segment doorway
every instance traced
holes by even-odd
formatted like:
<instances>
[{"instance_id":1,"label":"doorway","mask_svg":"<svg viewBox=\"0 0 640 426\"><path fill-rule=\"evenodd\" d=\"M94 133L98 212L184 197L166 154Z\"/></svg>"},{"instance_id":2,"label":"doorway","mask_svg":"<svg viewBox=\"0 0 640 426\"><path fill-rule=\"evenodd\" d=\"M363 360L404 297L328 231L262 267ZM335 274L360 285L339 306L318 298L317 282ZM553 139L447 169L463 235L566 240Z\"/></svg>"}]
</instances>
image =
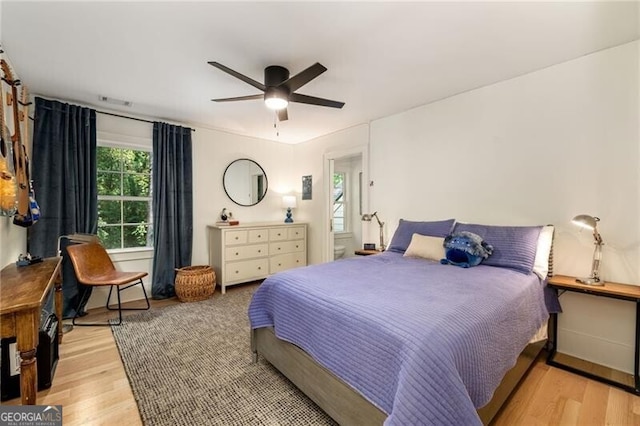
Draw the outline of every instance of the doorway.
<instances>
[{"instance_id":1,"label":"doorway","mask_svg":"<svg viewBox=\"0 0 640 426\"><path fill-rule=\"evenodd\" d=\"M360 219L364 210L368 205L368 195L366 182L368 182L368 150L366 146L358 146L346 150L327 153L324 157L325 164L324 183L326 197L325 201L326 209L325 242L324 261L332 261L341 258L353 256L355 250L362 247L362 224Z\"/></svg>"}]
</instances>

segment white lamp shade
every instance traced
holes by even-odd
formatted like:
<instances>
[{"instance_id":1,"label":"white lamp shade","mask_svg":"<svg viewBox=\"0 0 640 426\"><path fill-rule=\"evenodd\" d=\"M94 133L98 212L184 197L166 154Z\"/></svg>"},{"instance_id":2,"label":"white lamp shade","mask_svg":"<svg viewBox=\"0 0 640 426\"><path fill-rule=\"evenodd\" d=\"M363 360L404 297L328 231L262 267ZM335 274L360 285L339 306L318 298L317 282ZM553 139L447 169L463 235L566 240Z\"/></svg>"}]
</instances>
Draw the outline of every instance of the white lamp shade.
<instances>
[{"instance_id":1,"label":"white lamp shade","mask_svg":"<svg viewBox=\"0 0 640 426\"><path fill-rule=\"evenodd\" d=\"M285 208L292 208L292 209L297 207L297 201L296 196L292 195L284 195L282 199L282 207Z\"/></svg>"}]
</instances>

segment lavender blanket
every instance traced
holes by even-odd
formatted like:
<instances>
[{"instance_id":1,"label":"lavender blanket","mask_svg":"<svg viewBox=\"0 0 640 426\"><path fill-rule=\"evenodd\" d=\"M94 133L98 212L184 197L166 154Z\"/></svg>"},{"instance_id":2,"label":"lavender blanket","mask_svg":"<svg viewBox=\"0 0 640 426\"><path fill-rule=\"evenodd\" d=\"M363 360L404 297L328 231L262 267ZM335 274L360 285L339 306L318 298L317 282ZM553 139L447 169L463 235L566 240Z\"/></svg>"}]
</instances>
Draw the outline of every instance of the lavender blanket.
<instances>
[{"instance_id":1,"label":"lavender blanket","mask_svg":"<svg viewBox=\"0 0 640 426\"><path fill-rule=\"evenodd\" d=\"M249 315L252 328L273 326L278 337L300 347L387 414L386 425L444 424L459 425L481 424L475 409L487 404L506 371L514 365L519 354L548 316L544 301L543 284L535 274L526 275L507 269L482 265L466 269L387 252L380 255L348 259L286 271L267 278L256 292L249 307Z\"/></svg>"}]
</instances>

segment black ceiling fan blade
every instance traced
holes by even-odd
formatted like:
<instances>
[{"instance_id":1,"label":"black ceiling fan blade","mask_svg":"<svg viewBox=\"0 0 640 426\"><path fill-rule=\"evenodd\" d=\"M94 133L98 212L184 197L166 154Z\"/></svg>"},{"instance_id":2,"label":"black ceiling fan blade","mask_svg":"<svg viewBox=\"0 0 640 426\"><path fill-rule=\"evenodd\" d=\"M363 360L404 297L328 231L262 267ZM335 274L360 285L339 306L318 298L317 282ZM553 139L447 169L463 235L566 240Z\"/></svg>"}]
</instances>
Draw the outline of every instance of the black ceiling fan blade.
<instances>
[{"instance_id":1,"label":"black ceiling fan blade","mask_svg":"<svg viewBox=\"0 0 640 426\"><path fill-rule=\"evenodd\" d=\"M342 108L346 103L342 102L326 99L305 95L301 94L293 93L289 97L289 102L294 102L315 105L336 108Z\"/></svg>"},{"instance_id":2,"label":"black ceiling fan blade","mask_svg":"<svg viewBox=\"0 0 640 426\"><path fill-rule=\"evenodd\" d=\"M280 84L288 87L291 93L293 92L318 76L328 69L319 63L315 63L315 64L311 66L297 74Z\"/></svg>"},{"instance_id":3,"label":"black ceiling fan blade","mask_svg":"<svg viewBox=\"0 0 640 426\"><path fill-rule=\"evenodd\" d=\"M288 115L287 108L282 108L284 109L277 110L277 114L279 122L280 121L287 121L288 119Z\"/></svg>"},{"instance_id":4,"label":"black ceiling fan blade","mask_svg":"<svg viewBox=\"0 0 640 426\"><path fill-rule=\"evenodd\" d=\"M207 63L237 78L245 82L262 91L265 91L266 89L265 85L248 77L233 70L217 62L211 61Z\"/></svg>"},{"instance_id":5,"label":"black ceiling fan blade","mask_svg":"<svg viewBox=\"0 0 640 426\"><path fill-rule=\"evenodd\" d=\"M240 101L247 100L264 99L264 95L260 94L256 94L258 95L251 95L238 97L226 98L212 99L212 101L217 102L221 102Z\"/></svg>"}]
</instances>

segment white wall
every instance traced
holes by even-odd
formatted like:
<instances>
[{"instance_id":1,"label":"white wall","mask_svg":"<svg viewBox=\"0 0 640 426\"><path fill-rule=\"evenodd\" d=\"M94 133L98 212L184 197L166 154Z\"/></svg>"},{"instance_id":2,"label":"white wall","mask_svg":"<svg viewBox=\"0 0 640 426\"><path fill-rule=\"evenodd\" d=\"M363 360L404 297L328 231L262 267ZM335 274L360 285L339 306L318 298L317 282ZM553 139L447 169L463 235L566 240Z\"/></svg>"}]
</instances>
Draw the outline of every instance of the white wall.
<instances>
[{"instance_id":1,"label":"white wall","mask_svg":"<svg viewBox=\"0 0 640 426\"><path fill-rule=\"evenodd\" d=\"M607 280L640 284L640 204L638 100L638 41L597 53L510 80L472 91L373 122L371 126L370 159L371 190L370 203L390 225L386 231L389 238L400 218L434 220L454 217L460 221L520 225L553 223L557 226L555 258L556 274L589 275L594 238L570 224L570 219L581 212L602 218L599 228L605 242L601 274ZM565 308L560 324L560 350L587 359L627 371L633 368L633 304L566 293L561 299Z\"/></svg>"},{"instance_id":2,"label":"white wall","mask_svg":"<svg viewBox=\"0 0 640 426\"><path fill-rule=\"evenodd\" d=\"M0 263L3 267L15 262L21 253L26 253L26 230L17 226L12 223L12 217L0 217Z\"/></svg>"},{"instance_id":3,"label":"white wall","mask_svg":"<svg viewBox=\"0 0 640 426\"><path fill-rule=\"evenodd\" d=\"M197 128L193 136L194 222L193 265L209 264L207 226L218 220L220 213L224 207L233 213L233 218L242 222L270 221L284 222L286 210L282 208L282 195L297 191L298 205L300 205L300 188L294 188L293 184L296 180L292 177L293 159L293 145L235 135L219 131ZM238 158L250 158L262 166L267 177L268 189L265 198L255 206L243 207L235 204L227 197L222 186L223 174L227 165ZM294 221L300 221L297 208L293 213Z\"/></svg>"}]
</instances>

